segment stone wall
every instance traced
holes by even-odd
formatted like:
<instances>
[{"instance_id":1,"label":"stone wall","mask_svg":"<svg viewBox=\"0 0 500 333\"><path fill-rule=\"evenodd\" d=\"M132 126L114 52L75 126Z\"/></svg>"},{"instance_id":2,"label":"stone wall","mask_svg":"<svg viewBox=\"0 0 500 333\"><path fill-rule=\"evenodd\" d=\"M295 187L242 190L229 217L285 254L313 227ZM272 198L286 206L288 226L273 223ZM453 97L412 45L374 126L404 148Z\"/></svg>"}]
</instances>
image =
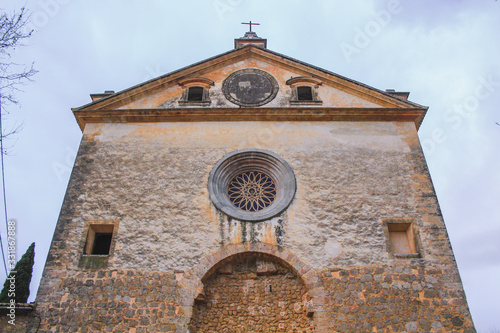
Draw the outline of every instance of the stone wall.
<instances>
[{"instance_id":1,"label":"stone wall","mask_svg":"<svg viewBox=\"0 0 500 333\"><path fill-rule=\"evenodd\" d=\"M330 306L335 332L443 332L447 331L460 332L475 332L457 271L449 268L441 269L416 265L404 265L400 264L393 266L368 266L334 270L323 273L325 288L331 291L332 302Z\"/></svg>"},{"instance_id":2,"label":"stone wall","mask_svg":"<svg viewBox=\"0 0 500 333\"><path fill-rule=\"evenodd\" d=\"M292 330L299 332L475 332L456 270L403 264L338 268L330 270L317 271L297 261L287 252L274 247L257 248L262 252L249 252L239 248L239 254L233 255L231 249L220 249L229 255L204 274L202 287L190 287L182 281L194 271L172 273L127 271L67 272L58 276L62 280L56 291L64 293L59 300L39 305L38 314L43 318L39 332L113 332L118 331L141 332L186 332L189 323L192 332L285 332ZM314 299L315 295L324 295L320 312ZM287 258L296 265L289 268L282 259ZM186 294L197 295L186 300ZM318 292L322 288L324 294Z\"/></svg>"},{"instance_id":3,"label":"stone wall","mask_svg":"<svg viewBox=\"0 0 500 333\"><path fill-rule=\"evenodd\" d=\"M174 272L149 272L118 270L100 270L96 271L59 271L56 278L53 274L50 279L56 282L53 291L57 294L49 301L47 296L44 297L45 301L39 303L37 311L41 315L42 320L39 332L169 332L176 331L176 318L179 314L179 308L176 304L177 295L177 280Z\"/></svg>"},{"instance_id":4,"label":"stone wall","mask_svg":"<svg viewBox=\"0 0 500 333\"><path fill-rule=\"evenodd\" d=\"M88 126L68 190L69 201L64 206L54 240L64 239L65 245L50 253L53 257L67 252L70 267L77 267L85 240L85 222L91 220L119 220L115 250L109 261L109 268L123 269L186 270L196 264L205 255L216 250L222 244L236 244L246 240L277 244L276 227L280 225L284 247L292 250L314 267L387 263L392 260L387 251L382 218L412 218L424 243L421 256L431 259L441 260L452 255L435 196L418 143L413 123L294 123L236 122L238 123L114 124ZM297 180L297 191L294 200L283 216L259 223L241 222L229 219L218 212L210 200L207 188L208 176L215 163L225 155L235 150L248 147L266 149L277 154L291 165ZM332 241L342 249L338 254L330 252Z\"/></svg>"},{"instance_id":5,"label":"stone wall","mask_svg":"<svg viewBox=\"0 0 500 333\"><path fill-rule=\"evenodd\" d=\"M307 314L307 305L309 300L305 286L299 277L289 268L281 264L274 258L253 253L232 258L204 281L204 286L202 294L198 296L194 308L192 320L190 324L191 332L230 332L247 333L288 331L314 332L314 322Z\"/></svg>"},{"instance_id":6,"label":"stone wall","mask_svg":"<svg viewBox=\"0 0 500 333\"><path fill-rule=\"evenodd\" d=\"M114 326L133 331L186 331L191 318L204 322L194 301L199 281L217 285L216 276L209 280L210 267L228 256L226 249L236 246L250 244L271 246L270 256L287 251L279 264L287 267L303 281L317 311L313 314L314 329L319 332L352 331L469 331L473 328L446 231L413 123L381 122L216 122L208 123L96 124L87 125L54 236L37 299L42 320L41 331L110 331ZM297 181L297 192L289 208L281 215L267 221L255 223L234 220L219 212L211 202L207 188L208 176L214 164L227 154L241 148L257 148L272 151L291 165ZM86 269L81 266L88 221L118 221L110 256L100 269ZM396 258L388 250L384 221L399 219L412 222L420 250L416 258ZM308 268L297 267L290 260L292 254ZM203 270L196 268L207 258L213 258ZM303 290L291 296L294 300L303 296ZM187 279L190 283L177 285Z\"/></svg>"}]
</instances>

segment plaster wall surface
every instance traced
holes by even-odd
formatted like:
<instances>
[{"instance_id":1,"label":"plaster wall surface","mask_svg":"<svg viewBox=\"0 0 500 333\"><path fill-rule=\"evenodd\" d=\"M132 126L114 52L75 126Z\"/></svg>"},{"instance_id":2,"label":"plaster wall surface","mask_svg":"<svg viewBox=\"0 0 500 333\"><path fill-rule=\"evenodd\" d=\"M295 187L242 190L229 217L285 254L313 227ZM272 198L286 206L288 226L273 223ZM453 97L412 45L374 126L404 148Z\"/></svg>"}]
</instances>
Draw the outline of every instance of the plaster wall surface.
<instances>
[{"instance_id":1,"label":"plaster wall surface","mask_svg":"<svg viewBox=\"0 0 500 333\"><path fill-rule=\"evenodd\" d=\"M423 227L422 213L418 211L417 197L412 178L416 161L412 161L411 148L401 132L413 130L413 124L383 123L296 123L270 124L257 122L236 123L122 124L92 125L87 128L84 141L85 158L91 161L77 203L79 216L73 219L74 227L66 241L74 253L76 266L84 239L83 226L87 219L120 219L115 250L109 262L111 268L189 269L207 253L213 252L222 244L235 244L251 240L277 244L275 233L276 227L283 228L282 245L298 254L313 267L383 263L391 262L386 247L386 239L382 226L381 218L413 218L418 226ZM290 207L283 215L261 223L242 222L229 219L217 211L211 202L207 189L208 176L213 165L226 154L244 147L267 149L279 155L291 165L297 180L297 193ZM432 260L433 253L423 246L425 259Z\"/></svg>"}]
</instances>

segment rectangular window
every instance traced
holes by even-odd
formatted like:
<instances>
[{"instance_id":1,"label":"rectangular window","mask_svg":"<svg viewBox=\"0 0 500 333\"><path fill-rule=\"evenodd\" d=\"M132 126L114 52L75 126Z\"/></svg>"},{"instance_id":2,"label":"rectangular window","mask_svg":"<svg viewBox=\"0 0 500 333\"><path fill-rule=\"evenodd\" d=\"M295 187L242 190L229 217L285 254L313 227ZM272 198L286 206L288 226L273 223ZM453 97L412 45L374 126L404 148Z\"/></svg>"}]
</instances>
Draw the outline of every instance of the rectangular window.
<instances>
[{"instance_id":1,"label":"rectangular window","mask_svg":"<svg viewBox=\"0 0 500 333\"><path fill-rule=\"evenodd\" d=\"M190 87L188 90L188 101L202 101L203 99L203 95L204 91L203 87Z\"/></svg>"},{"instance_id":2,"label":"rectangular window","mask_svg":"<svg viewBox=\"0 0 500 333\"><path fill-rule=\"evenodd\" d=\"M112 224L90 224L89 226L87 238L84 253L88 255L109 255L110 251L113 233L114 225Z\"/></svg>"},{"instance_id":3,"label":"rectangular window","mask_svg":"<svg viewBox=\"0 0 500 333\"><path fill-rule=\"evenodd\" d=\"M414 226L411 219L384 219L383 223L387 239L387 248L391 255L397 258L413 258L420 257L417 238L415 233Z\"/></svg>"},{"instance_id":4,"label":"rectangular window","mask_svg":"<svg viewBox=\"0 0 500 333\"><path fill-rule=\"evenodd\" d=\"M312 88L308 86L300 86L298 87L297 88L297 99L300 101L313 101Z\"/></svg>"},{"instance_id":5,"label":"rectangular window","mask_svg":"<svg viewBox=\"0 0 500 333\"><path fill-rule=\"evenodd\" d=\"M412 229L410 223L389 223L388 226L391 244L392 246L392 252L395 254L407 254L416 253L415 245L413 239L413 234Z\"/></svg>"}]
</instances>

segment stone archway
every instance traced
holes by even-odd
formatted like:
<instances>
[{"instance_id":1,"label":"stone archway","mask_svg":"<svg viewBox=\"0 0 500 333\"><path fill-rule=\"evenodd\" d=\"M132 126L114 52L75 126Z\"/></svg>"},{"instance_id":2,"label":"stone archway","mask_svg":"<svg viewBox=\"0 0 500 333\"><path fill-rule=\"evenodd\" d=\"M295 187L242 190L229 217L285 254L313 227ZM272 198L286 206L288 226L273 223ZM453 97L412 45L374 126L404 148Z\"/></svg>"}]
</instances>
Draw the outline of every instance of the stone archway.
<instances>
[{"instance_id":1,"label":"stone archway","mask_svg":"<svg viewBox=\"0 0 500 333\"><path fill-rule=\"evenodd\" d=\"M204 287L195 300L192 319L189 325L191 332L235 332L242 333L279 331L290 332L314 332L314 322L311 317L312 313L308 313L307 306L310 300L305 285L292 269L280 260L267 254L252 252L247 252L234 255L217 264L215 269L211 269L211 274L202 280Z\"/></svg>"},{"instance_id":2,"label":"stone archway","mask_svg":"<svg viewBox=\"0 0 500 333\"><path fill-rule=\"evenodd\" d=\"M192 270L185 272L179 283L180 291L179 308L184 317L185 329L189 327L191 332L264 332L273 331L316 332L327 332L328 322L324 309L329 301L328 294L322 286L321 278L308 266L302 262L290 252L268 244L253 243L240 245L228 245L211 255L206 257Z\"/></svg>"}]
</instances>

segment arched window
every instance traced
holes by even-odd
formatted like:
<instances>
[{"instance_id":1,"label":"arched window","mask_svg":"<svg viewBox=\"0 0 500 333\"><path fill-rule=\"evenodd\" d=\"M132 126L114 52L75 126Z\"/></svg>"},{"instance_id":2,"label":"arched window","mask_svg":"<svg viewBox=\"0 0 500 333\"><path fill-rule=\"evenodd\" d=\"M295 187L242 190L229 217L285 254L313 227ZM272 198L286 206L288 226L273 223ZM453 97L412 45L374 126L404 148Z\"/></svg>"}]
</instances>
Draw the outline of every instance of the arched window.
<instances>
[{"instance_id":1,"label":"arched window","mask_svg":"<svg viewBox=\"0 0 500 333\"><path fill-rule=\"evenodd\" d=\"M286 84L290 86L291 90L291 95L290 104L323 104L319 96L319 87L322 83L321 81L315 78L311 77L304 77L297 77L289 79Z\"/></svg>"},{"instance_id":2,"label":"arched window","mask_svg":"<svg viewBox=\"0 0 500 333\"><path fill-rule=\"evenodd\" d=\"M211 104L210 95L209 91L210 87L214 85L213 81L209 79L201 77L193 77L180 80L178 83L183 89L182 95L179 100L179 105L194 106L207 106Z\"/></svg>"}]
</instances>

